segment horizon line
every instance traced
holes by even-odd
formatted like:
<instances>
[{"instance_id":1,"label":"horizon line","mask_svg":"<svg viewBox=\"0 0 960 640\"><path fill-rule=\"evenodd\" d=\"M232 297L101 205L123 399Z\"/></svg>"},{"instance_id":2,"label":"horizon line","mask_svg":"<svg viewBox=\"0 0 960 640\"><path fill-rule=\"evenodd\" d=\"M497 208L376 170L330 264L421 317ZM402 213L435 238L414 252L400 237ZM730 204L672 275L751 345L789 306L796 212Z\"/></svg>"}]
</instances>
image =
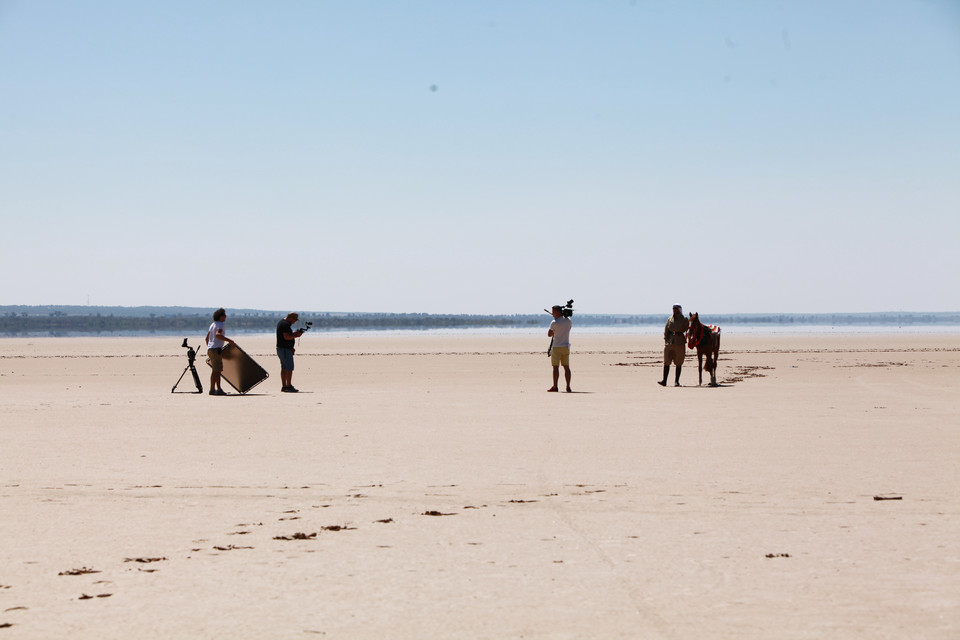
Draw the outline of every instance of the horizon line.
<instances>
[{"instance_id":1,"label":"horizon line","mask_svg":"<svg viewBox=\"0 0 960 640\"><path fill-rule=\"evenodd\" d=\"M15 309L72 309L118 309L131 310L144 309L194 311L199 314L209 313L207 307L188 305L105 305L75 304L0 304L0 313ZM865 311L739 311L710 313L715 316L788 315L859 315L882 314L886 315L905 314L960 314L960 310L888 310ZM318 314L339 315L347 314L392 316L403 315L452 316L495 317L506 316L538 316L544 311L482 313L468 312L396 311L345 311L323 310L303 310L296 312L300 315ZM651 316L670 315L668 311L648 312L591 312L574 309L577 316ZM241 313L274 313L285 314L291 311L285 310L235 306L223 308Z\"/></svg>"}]
</instances>

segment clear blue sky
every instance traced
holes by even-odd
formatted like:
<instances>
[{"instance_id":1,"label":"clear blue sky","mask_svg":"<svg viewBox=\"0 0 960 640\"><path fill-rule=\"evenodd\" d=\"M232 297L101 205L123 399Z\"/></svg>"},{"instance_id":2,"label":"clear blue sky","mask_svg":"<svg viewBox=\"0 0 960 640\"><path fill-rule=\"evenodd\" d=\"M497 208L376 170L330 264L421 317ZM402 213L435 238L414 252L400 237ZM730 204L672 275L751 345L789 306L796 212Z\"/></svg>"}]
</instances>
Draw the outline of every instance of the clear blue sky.
<instances>
[{"instance_id":1,"label":"clear blue sky","mask_svg":"<svg viewBox=\"0 0 960 640\"><path fill-rule=\"evenodd\" d=\"M101 1L0 0L0 187L2 304L181 305L236 308L457 313L529 313L573 297L582 313L667 313L674 301L701 313L764 312L960 311L960 3L951 0L473 1Z\"/></svg>"}]
</instances>

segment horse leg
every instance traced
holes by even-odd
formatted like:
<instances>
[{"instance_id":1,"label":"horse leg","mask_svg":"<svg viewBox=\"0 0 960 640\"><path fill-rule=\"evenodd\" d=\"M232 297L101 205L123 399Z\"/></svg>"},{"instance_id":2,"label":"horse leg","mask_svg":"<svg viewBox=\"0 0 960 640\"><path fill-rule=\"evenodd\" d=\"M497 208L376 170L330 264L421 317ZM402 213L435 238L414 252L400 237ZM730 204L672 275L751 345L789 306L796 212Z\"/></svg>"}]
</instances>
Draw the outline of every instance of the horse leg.
<instances>
[{"instance_id":1,"label":"horse leg","mask_svg":"<svg viewBox=\"0 0 960 640\"><path fill-rule=\"evenodd\" d=\"M701 349L698 348L697 352L698 362L698 386L702 384L703 357L703 353Z\"/></svg>"},{"instance_id":2,"label":"horse leg","mask_svg":"<svg viewBox=\"0 0 960 640\"><path fill-rule=\"evenodd\" d=\"M711 382L711 386L718 386L716 374L718 364L719 356L719 338L712 351L712 359Z\"/></svg>"}]
</instances>

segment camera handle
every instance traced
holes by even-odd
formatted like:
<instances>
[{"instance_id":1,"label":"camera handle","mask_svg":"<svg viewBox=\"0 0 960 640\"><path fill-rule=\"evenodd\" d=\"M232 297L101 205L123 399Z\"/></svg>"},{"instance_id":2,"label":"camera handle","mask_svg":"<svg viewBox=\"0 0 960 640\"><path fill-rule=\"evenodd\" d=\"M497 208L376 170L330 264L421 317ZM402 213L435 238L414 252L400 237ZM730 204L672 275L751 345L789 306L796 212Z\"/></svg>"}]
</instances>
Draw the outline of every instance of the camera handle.
<instances>
[{"instance_id":1,"label":"camera handle","mask_svg":"<svg viewBox=\"0 0 960 640\"><path fill-rule=\"evenodd\" d=\"M306 322L301 323L305 326L300 330L302 332L300 337L297 338L296 348L299 348L300 344L300 339L305 332L309 331L312 327L313 323L312 321Z\"/></svg>"}]
</instances>

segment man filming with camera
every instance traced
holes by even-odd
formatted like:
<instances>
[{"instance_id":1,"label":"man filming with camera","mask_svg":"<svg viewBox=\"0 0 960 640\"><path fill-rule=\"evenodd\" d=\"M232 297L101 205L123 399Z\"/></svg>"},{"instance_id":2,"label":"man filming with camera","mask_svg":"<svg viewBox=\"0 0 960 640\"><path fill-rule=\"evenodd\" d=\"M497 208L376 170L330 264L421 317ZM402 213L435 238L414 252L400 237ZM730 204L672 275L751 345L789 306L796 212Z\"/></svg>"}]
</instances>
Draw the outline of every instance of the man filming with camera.
<instances>
[{"instance_id":1,"label":"man filming with camera","mask_svg":"<svg viewBox=\"0 0 960 640\"><path fill-rule=\"evenodd\" d=\"M564 313L565 309L560 305L553 305L551 313L554 319L551 323L547 335L552 338L550 353L552 367L553 385L547 392L558 392L559 369L562 364L564 370L567 393L572 392L571 385L571 371L569 362L570 352L570 343L569 339L572 323L569 315L573 315L570 308L568 313ZM568 309L571 305L572 301L568 305Z\"/></svg>"},{"instance_id":2,"label":"man filming with camera","mask_svg":"<svg viewBox=\"0 0 960 640\"><path fill-rule=\"evenodd\" d=\"M277 324L277 353L281 363L281 374L282 392L295 393L299 391L292 384L292 377L294 369L295 340L304 334L306 329L293 331L292 327L299 319L298 313L292 312Z\"/></svg>"}]
</instances>

